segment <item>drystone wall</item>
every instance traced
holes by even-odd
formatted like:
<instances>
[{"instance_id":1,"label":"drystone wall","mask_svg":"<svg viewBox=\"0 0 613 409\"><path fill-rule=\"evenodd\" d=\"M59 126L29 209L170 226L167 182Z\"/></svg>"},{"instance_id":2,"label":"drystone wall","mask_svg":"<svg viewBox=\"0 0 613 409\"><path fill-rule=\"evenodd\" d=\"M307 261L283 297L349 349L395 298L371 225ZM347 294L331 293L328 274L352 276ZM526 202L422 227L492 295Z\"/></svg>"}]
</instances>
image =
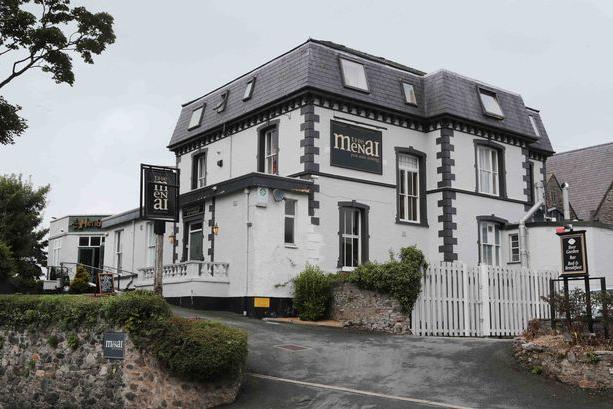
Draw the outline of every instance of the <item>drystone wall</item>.
<instances>
[{"instance_id":1,"label":"drystone wall","mask_svg":"<svg viewBox=\"0 0 613 409\"><path fill-rule=\"evenodd\" d=\"M14 331L0 329L0 408L174 408L209 408L233 402L240 387L240 378L233 382L222 382L215 384L207 384L184 381L170 376L161 368L156 359L147 353L137 350L126 334L124 360L111 360L104 358L102 346L103 334L94 332L65 333L56 329L41 331Z\"/></svg>"},{"instance_id":2,"label":"drystone wall","mask_svg":"<svg viewBox=\"0 0 613 409\"><path fill-rule=\"evenodd\" d=\"M396 334L410 334L410 317L402 312L400 304L394 299L389 296L372 291L359 289L355 284L342 282L335 284L333 291L333 299L330 318L341 322L343 326L372 331Z\"/></svg>"}]
</instances>

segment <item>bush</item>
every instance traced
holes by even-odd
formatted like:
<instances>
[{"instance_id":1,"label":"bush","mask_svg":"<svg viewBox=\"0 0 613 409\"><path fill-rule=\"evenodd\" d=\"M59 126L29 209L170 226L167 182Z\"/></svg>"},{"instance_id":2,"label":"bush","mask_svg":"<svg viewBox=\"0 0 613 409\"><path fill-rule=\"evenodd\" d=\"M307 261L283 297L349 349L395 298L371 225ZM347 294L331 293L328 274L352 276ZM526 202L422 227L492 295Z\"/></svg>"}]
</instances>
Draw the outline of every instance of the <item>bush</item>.
<instances>
[{"instance_id":1,"label":"bush","mask_svg":"<svg viewBox=\"0 0 613 409\"><path fill-rule=\"evenodd\" d=\"M328 317L332 296L332 282L330 278L323 273L319 267L307 265L304 271L299 274L293 281L294 287L294 306L298 312L298 315L301 320L314 321L324 319Z\"/></svg>"},{"instance_id":2,"label":"bush","mask_svg":"<svg viewBox=\"0 0 613 409\"><path fill-rule=\"evenodd\" d=\"M89 272L82 266L80 264L77 268L75 276L70 284L70 292L74 294L78 294L89 293L93 292L94 287L90 286L90 282L91 276Z\"/></svg>"},{"instance_id":3,"label":"bush","mask_svg":"<svg viewBox=\"0 0 613 409\"><path fill-rule=\"evenodd\" d=\"M346 281L355 283L358 287L366 290L370 290L389 295L396 299L400 304L404 313L410 313L415 302L421 290L421 284L422 272L428 265L422 252L414 247L401 248L398 260L391 252L389 261L381 264L370 262L359 266L352 272L345 277Z\"/></svg>"},{"instance_id":4,"label":"bush","mask_svg":"<svg viewBox=\"0 0 613 409\"><path fill-rule=\"evenodd\" d=\"M192 381L212 381L224 376L232 376L241 371L245 364L247 353L247 336L244 331L230 328L218 323L207 321L199 321L173 318L168 304L160 297L150 292L135 291L128 294L109 297L90 297L74 295L44 295L40 296L24 295L0 296L0 327L11 328L19 330L37 330L56 327L72 333L66 337L67 345L74 350L79 347L80 341L76 334L77 330L91 330L99 333L117 327L123 327L137 348L147 351L157 358L173 375ZM53 347L57 339L50 337L47 342Z\"/></svg>"}]
</instances>

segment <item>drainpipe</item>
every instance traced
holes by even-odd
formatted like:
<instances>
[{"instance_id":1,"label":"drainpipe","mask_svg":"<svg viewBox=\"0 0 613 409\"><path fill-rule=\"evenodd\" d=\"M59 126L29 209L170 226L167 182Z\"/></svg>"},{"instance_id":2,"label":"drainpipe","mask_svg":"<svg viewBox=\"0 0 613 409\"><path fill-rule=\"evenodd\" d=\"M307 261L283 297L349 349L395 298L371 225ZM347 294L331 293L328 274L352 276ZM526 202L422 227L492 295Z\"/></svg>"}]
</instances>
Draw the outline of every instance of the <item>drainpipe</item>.
<instances>
[{"instance_id":1,"label":"drainpipe","mask_svg":"<svg viewBox=\"0 0 613 409\"><path fill-rule=\"evenodd\" d=\"M248 297L249 275L249 256L250 234L250 229L252 225L250 218L249 206L250 204L250 189L245 187L244 191L246 198L246 242L245 265L245 294L243 304L243 315L246 316L248 311Z\"/></svg>"},{"instance_id":2,"label":"drainpipe","mask_svg":"<svg viewBox=\"0 0 613 409\"><path fill-rule=\"evenodd\" d=\"M542 182L538 182L536 185L536 197L537 201L519 221L519 240L520 252L521 268L528 268L529 265L528 260L528 256L527 243L528 233L527 229L525 225L526 221L538 210L545 204L544 199Z\"/></svg>"},{"instance_id":3,"label":"drainpipe","mask_svg":"<svg viewBox=\"0 0 613 409\"><path fill-rule=\"evenodd\" d=\"M569 194L569 184L565 182L561 186L562 190L563 202L563 210L564 220L567 221L571 219L570 215Z\"/></svg>"}]
</instances>

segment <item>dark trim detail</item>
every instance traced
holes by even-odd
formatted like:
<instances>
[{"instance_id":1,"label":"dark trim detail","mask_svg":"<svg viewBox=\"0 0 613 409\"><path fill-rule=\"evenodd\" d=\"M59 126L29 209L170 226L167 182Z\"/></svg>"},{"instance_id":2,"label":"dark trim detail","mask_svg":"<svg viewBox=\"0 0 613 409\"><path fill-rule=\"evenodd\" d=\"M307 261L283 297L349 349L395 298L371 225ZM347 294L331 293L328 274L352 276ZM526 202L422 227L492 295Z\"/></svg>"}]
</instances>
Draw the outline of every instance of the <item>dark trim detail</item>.
<instances>
[{"instance_id":1,"label":"dark trim detail","mask_svg":"<svg viewBox=\"0 0 613 409\"><path fill-rule=\"evenodd\" d=\"M446 191L450 191L458 193L486 198L494 200L503 201L512 203L523 204L525 205L527 203L525 201L516 199L508 198L500 198L502 197L487 194L478 192L455 188L439 188L435 189L429 190L425 193L430 194Z\"/></svg>"},{"instance_id":2,"label":"dark trim detail","mask_svg":"<svg viewBox=\"0 0 613 409\"><path fill-rule=\"evenodd\" d=\"M454 150L454 146L451 142L451 138L453 137L454 133L453 129L447 128L442 128L440 132L441 136L435 139L436 144L441 146L440 151L436 153L436 158L441 160L441 166L437 168L437 174L441 174L441 179L437 183L437 187L441 188L446 187L451 187L452 183L455 179L455 175L452 171L452 167L455 166L455 160L451 158L451 154Z\"/></svg>"},{"instance_id":3,"label":"dark trim detail","mask_svg":"<svg viewBox=\"0 0 613 409\"><path fill-rule=\"evenodd\" d=\"M332 174L321 172L300 172L288 176L291 177L297 177L310 176L312 175L347 181L372 185L389 188L395 189L397 185L386 183L373 181L362 179L344 176Z\"/></svg>"},{"instance_id":4,"label":"dark trim detail","mask_svg":"<svg viewBox=\"0 0 613 409\"><path fill-rule=\"evenodd\" d=\"M315 109L314 104L310 103L300 108L300 113L303 117L303 123L300 124L300 129L304 134L304 138L300 141L300 145L303 149L303 154L300 158L300 163L304 163L304 170L303 174L319 171L319 164L317 159L319 154L319 147L315 147L315 139L319 139L319 132L315 128L315 123L319 123L320 118L315 113ZM319 218L315 216L315 209L319 208L319 202L315 200L315 193L319 191L319 186L314 182L317 187L309 192L308 203L308 213L311 218L311 224L315 225L319 225Z\"/></svg>"},{"instance_id":5,"label":"dark trim detail","mask_svg":"<svg viewBox=\"0 0 613 409\"><path fill-rule=\"evenodd\" d=\"M426 166L426 153L417 150L412 147L395 147L396 157L396 223L401 224L414 225L419 226L428 227L426 192L427 181ZM419 222L413 222L401 220L399 218L399 210L400 206L399 193L399 153L409 154L418 158L419 176Z\"/></svg>"},{"instance_id":6,"label":"dark trim detail","mask_svg":"<svg viewBox=\"0 0 613 409\"><path fill-rule=\"evenodd\" d=\"M534 191L534 164L529 157L529 153L527 149L523 148L522 153L524 157L524 162L521 164L525 171L525 174L522 179L525 183L524 194L526 197L525 211L528 211L535 202Z\"/></svg>"},{"instance_id":7,"label":"dark trim detail","mask_svg":"<svg viewBox=\"0 0 613 409\"><path fill-rule=\"evenodd\" d=\"M211 206L210 204L209 209L211 216L209 220L209 231L208 238L210 245L208 251L209 258L210 262L214 262L215 239L215 235L213 232L213 227L215 226L216 220L215 211L216 197L213 197L211 201Z\"/></svg>"},{"instance_id":8,"label":"dark trim detail","mask_svg":"<svg viewBox=\"0 0 613 409\"><path fill-rule=\"evenodd\" d=\"M479 179L478 158L478 147L483 146L491 148L497 151L498 161L498 174L499 176L498 195L489 195L485 193L485 195L496 197L497 196L504 199L507 199L506 182L505 151L505 147L502 145L491 141L491 140L473 139L474 146L475 158L474 166L475 170L475 192L480 193Z\"/></svg>"},{"instance_id":9,"label":"dark trim detail","mask_svg":"<svg viewBox=\"0 0 613 409\"><path fill-rule=\"evenodd\" d=\"M367 126L370 127L375 128L378 130L388 130L388 128L367 123L343 117L337 116L338 115L333 115L333 119L338 121L342 121L349 122L359 125Z\"/></svg>"},{"instance_id":10,"label":"dark trim detail","mask_svg":"<svg viewBox=\"0 0 613 409\"><path fill-rule=\"evenodd\" d=\"M508 220L503 218L498 217L492 214L493 215L485 215L477 216L476 218L478 222L485 221L487 221L497 223L503 225L503 226L508 224Z\"/></svg>"},{"instance_id":11,"label":"dark trim detail","mask_svg":"<svg viewBox=\"0 0 613 409\"><path fill-rule=\"evenodd\" d=\"M256 186L265 187L273 189L277 188L283 190L303 192L310 192L314 187L312 182L307 180L284 177L254 172L231 179L186 193L179 196L179 204L181 208L187 205L200 202L208 198L220 196L238 191L248 187Z\"/></svg>"},{"instance_id":12,"label":"dark trim detail","mask_svg":"<svg viewBox=\"0 0 613 409\"><path fill-rule=\"evenodd\" d=\"M457 224L454 220L454 217L457 213L457 209L453 206L453 202L456 198L456 193L452 187L452 181L456 179L452 169L455 165L455 160L451 158L451 153L454 149L451 139L454 135L454 130L450 128L444 127L440 129L440 137L435 139L436 144L441 146L440 151L436 153L437 159L441 158L441 166L437 168L437 174L441 174L441 179L437 183L438 189L442 194L442 199L437 202L438 207L442 210L437 219L439 223L442 223L442 227L438 232L438 237L443 237L443 244L439 246L439 253L443 253L443 261L448 262L456 261L458 257L454 250L454 245L457 245L457 238L454 237L454 230L457 230Z\"/></svg>"},{"instance_id":13,"label":"dark trim detail","mask_svg":"<svg viewBox=\"0 0 613 409\"><path fill-rule=\"evenodd\" d=\"M340 268L344 265L341 260L341 255L343 254L342 243L342 237L341 228L344 214L343 209L346 208L357 208L361 210L362 223L361 224L361 258L360 263L362 264L369 261L369 213L370 207L365 204L359 203L354 200L350 201L351 202L345 201L338 202L339 214L338 234L339 240L339 250L337 263L337 267Z\"/></svg>"},{"instance_id":14,"label":"dark trim detail","mask_svg":"<svg viewBox=\"0 0 613 409\"><path fill-rule=\"evenodd\" d=\"M292 298L270 297L270 308L258 308L254 307L254 297L218 297L196 296L184 296L182 297L165 297L166 301L174 305L195 309L219 311L227 311L239 314L243 314L243 310L247 312L247 316L256 318L271 317L283 317L296 315L292 305Z\"/></svg>"},{"instance_id":15,"label":"dark trim detail","mask_svg":"<svg viewBox=\"0 0 613 409\"><path fill-rule=\"evenodd\" d=\"M572 221L573 227L592 227L613 230L613 225L600 222L596 221ZM532 222L527 222L525 227L559 227L563 225L564 221L551 222L543 221L536 221ZM505 226L505 230L515 230L519 227L517 223L513 224L508 224Z\"/></svg>"}]
</instances>

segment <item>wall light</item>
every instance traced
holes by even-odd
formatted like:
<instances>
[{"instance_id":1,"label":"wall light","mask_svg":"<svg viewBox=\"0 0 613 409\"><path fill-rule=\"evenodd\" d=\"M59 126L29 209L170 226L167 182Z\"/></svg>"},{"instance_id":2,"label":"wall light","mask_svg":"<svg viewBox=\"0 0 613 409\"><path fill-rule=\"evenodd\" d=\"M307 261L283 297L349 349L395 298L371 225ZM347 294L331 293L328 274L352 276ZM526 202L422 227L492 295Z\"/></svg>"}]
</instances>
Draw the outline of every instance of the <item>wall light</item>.
<instances>
[{"instance_id":1,"label":"wall light","mask_svg":"<svg viewBox=\"0 0 613 409\"><path fill-rule=\"evenodd\" d=\"M216 222L215 224L212 228L212 231L214 235L218 235L220 230L220 229Z\"/></svg>"}]
</instances>

